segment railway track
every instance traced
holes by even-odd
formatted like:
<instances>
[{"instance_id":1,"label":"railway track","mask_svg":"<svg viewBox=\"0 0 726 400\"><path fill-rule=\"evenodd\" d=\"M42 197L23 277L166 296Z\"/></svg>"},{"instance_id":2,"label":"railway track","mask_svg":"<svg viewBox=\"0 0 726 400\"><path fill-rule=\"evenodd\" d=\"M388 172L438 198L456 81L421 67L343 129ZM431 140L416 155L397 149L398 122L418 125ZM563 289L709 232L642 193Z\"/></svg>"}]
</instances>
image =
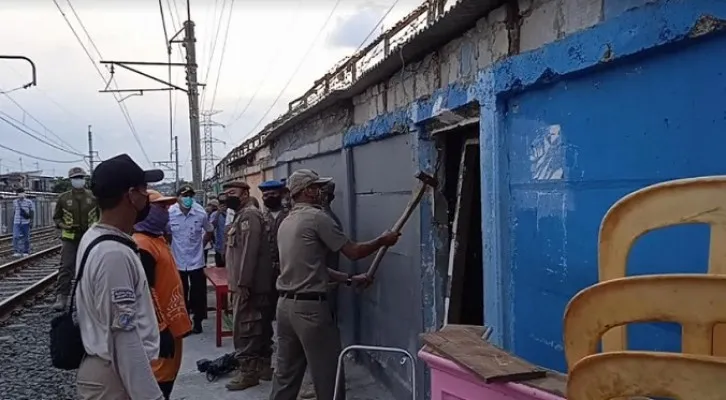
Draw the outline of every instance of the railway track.
<instances>
[{"instance_id":1,"label":"railway track","mask_svg":"<svg viewBox=\"0 0 726 400\"><path fill-rule=\"evenodd\" d=\"M9 315L13 310L22 305L27 301L31 301L38 295L54 284L58 273L58 264L61 246L57 245L22 258L0 265L0 317Z\"/></svg>"},{"instance_id":2,"label":"railway track","mask_svg":"<svg viewBox=\"0 0 726 400\"><path fill-rule=\"evenodd\" d=\"M58 233L54 230L53 231L40 232L34 235L31 234L31 247L33 251L45 249L47 245L58 241L59 239ZM0 243L0 263L7 261L6 259L10 258L15 252L12 246L12 242L6 244Z\"/></svg>"},{"instance_id":3,"label":"railway track","mask_svg":"<svg viewBox=\"0 0 726 400\"><path fill-rule=\"evenodd\" d=\"M31 238L34 236L57 231L57 228L53 227L42 227L31 230ZM12 244L12 233L0 235L0 246L7 244Z\"/></svg>"}]
</instances>

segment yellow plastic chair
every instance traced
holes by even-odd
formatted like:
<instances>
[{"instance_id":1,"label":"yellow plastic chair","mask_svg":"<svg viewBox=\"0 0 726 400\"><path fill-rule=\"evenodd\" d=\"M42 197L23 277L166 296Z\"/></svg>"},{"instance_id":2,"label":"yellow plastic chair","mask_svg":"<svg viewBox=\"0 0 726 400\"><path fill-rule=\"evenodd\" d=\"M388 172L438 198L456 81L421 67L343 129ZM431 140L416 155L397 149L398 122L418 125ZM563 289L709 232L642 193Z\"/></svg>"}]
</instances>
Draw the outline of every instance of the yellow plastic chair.
<instances>
[{"instance_id":1,"label":"yellow plastic chair","mask_svg":"<svg viewBox=\"0 0 726 400\"><path fill-rule=\"evenodd\" d=\"M656 184L634 192L622 198L610 208L602 221L599 238L599 280L602 282L626 276L627 259L633 243L641 236L655 229L671 226L696 223L709 224L711 229L708 274L726 274L726 176L712 176L675 180ZM613 329L605 334L602 339L603 351L623 350L627 348L626 328L622 326ZM714 355L726 355L726 325L718 324L714 329L714 343L712 349Z\"/></svg>"},{"instance_id":2,"label":"yellow plastic chair","mask_svg":"<svg viewBox=\"0 0 726 400\"><path fill-rule=\"evenodd\" d=\"M598 283L579 292L567 305L564 320L564 337L565 351L568 369L572 369L579 360L598 352L598 345L604 333L613 328L639 322L675 322L682 325L682 352L687 353L708 355L712 353L713 328L716 323L726 322L726 276L701 274L666 274L621 278Z\"/></svg>"},{"instance_id":3,"label":"yellow plastic chair","mask_svg":"<svg viewBox=\"0 0 726 400\"><path fill-rule=\"evenodd\" d=\"M567 386L567 400L601 400L637 396L654 396L682 400L723 400L726 396L726 359L719 357L676 353L634 352L623 351L597 354L586 357L577 363L569 374Z\"/></svg>"}]
</instances>

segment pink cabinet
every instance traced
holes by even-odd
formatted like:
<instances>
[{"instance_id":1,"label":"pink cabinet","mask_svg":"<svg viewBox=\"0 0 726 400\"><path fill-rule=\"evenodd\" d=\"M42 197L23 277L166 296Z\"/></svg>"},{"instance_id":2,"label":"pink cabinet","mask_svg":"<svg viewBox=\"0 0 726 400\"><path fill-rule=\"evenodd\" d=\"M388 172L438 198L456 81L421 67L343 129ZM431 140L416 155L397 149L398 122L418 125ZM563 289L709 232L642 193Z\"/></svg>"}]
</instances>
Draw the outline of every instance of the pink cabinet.
<instances>
[{"instance_id":1,"label":"pink cabinet","mask_svg":"<svg viewBox=\"0 0 726 400\"><path fill-rule=\"evenodd\" d=\"M422 349L418 354L419 358L425 362L431 371L431 400L532 400L536 399L543 400L564 400L564 398L521 383L497 383L487 384L470 372L449 360L430 353Z\"/></svg>"}]
</instances>

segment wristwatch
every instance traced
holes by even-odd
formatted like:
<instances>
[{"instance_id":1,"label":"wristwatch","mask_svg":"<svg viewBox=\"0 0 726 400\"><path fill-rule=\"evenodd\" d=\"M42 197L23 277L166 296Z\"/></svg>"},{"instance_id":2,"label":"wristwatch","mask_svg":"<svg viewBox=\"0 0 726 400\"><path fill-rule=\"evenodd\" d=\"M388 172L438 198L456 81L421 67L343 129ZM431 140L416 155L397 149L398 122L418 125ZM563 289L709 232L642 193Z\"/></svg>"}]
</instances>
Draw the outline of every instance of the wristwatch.
<instances>
[{"instance_id":1,"label":"wristwatch","mask_svg":"<svg viewBox=\"0 0 726 400\"><path fill-rule=\"evenodd\" d=\"M351 273L350 275L349 273L345 282L346 286L351 286L353 282Z\"/></svg>"}]
</instances>

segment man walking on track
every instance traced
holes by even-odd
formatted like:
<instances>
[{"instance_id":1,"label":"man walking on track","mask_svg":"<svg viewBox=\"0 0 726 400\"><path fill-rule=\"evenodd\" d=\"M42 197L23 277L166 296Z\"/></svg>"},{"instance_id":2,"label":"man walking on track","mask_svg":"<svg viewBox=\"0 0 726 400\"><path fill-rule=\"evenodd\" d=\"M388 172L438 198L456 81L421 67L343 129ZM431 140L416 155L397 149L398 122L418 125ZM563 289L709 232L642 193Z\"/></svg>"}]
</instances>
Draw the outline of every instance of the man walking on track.
<instances>
[{"instance_id":1,"label":"man walking on track","mask_svg":"<svg viewBox=\"0 0 726 400\"><path fill-rule=\"evenodd\" d=\"M371 283L365 274L352 276L327 268L326 261L329 252L341 252L352 261L369 256L383 246L394 246L400 234L393 232L386 232L374 240L363 243L351 242L331 218L322 210L323 194L323 185L330 182L332 178L321 178L314 171L303 169L295 171L288 179L287 183L294 205L289 215L283 220L278 233L278 246L280 257L280 274L276 285L280 295L277 305L277 336L278 340L277 363L270 400L294 400L298 395L307 364L309 366L318 400L333 400L337 359L341 350L339 330L332 317L327 299L327 290L329 279L348 285L365 286Z\"/></svg>"},{"instance_id":2,"label":"man walking on track","mask_svg":"<svg viewBox=\"0 0 726 400\"><path fill-rule=\"evenodd\" d=\"M274 292L274 284L279 274L279 254L277 244L277 234L280 224L288 214L289 210L284 207L282 203L285 186L282 182L275 180L270 180L261 183L258 187L262 193L262 197L265 208L263 215L266 228L266 241L269 247L271 256L271 264L267 267L273 270L272 282ZM273 339L274 332L273 325L275 308L273 304L268 310L270 314L264 317L266 343L264 354L262 371L260 375L260 379L268 381L272 379L273 371L271 364Z\"/></svg>"},{"instance_id":3,"label":"man walking on track","mask_svg":"<svg viewBox=\"0 0 726 400\"><path fill-rule=\"evenodd\" d=\"M74 167L69 170L68 176L71 182L72 189L58 196L53 216L53 220L57 228L61 229L61 261L57 281L57 294L56 301L53 307L57 312L66 308L71 289L71 282L74 276L78 246L82 236L93 224L97 222L99 213L95 198L90 190L86 190L86 172L81 167Z\"/></svg>"},{"instance_id":4,"label":"man walking on track","mask_svg":"<svg viewBox=\"0 0 726 400\"><path fill-rule=\"evenodd\" d=\"M235 211L235 216L227 232L227 248L226 257L229 289L232 293L233 311L233 338L236 358L239 364L238 374L225 386L229 391L243 390L258 385L267 343L265 319L271 314L269 310L272 306L273 280L269 247L266 241L266 229L261 211L252 205L248 184L240 181L229 183L224 186L227 197L226 204Z\"/></svg>"},{"instance_id":5,"label":"man walking on track","mask_svg":"<svg viewBox=\"0 0 726 400\"><path fill-rule=\"evenodd\" d=\"M79 245L80 258L77 267L79 277L75 294L77 302L78 324L86 354L78 370L77 377L78 396L82 400L115 400L138 399L162 400L163 395L153 375L150 362L159 356L159 330L150 290L136 246L130 235L135 223L143 221L149 213L150 207L147 184L163 180L163 172L159 170L144 171L127 155L123 154L101 162L91 176L91 188L101 211L100 221L84 234Z\"/></svg>"},{"instance_id":6,"label":"man walking on track","mask_svg":"<svg viewBox=\"0 0 726 400\"><path fill-rule=\"evenodd\" d=\"M35 206L32 200L28 199L23 188L18 188L16 191L18 198L13 201L14 210L13 223L13 248L15 257L24 257L29 255L30 251L30 231L34 217L35 210Z\"/></svg>"},{"instance_id":7,"label":"man walking on track","mask_svg":"<svg viewBox=\"0 0 726 400\"><path fill-rule=\"evenodd\" d=\"M133 236L140 250L140 256L153 298L160 331L160 340L159 359L153 360L151 364L153 372L165 399L169 399L182 362L182 338L191 331L191 324L187 313L183 295L183 286L169 246L164 237L165 230L169 220L168 208L176 202L176 197L164 197L158 191L148 190L151 207L148 216L134 226L135 232Z\"/></svg>"},{"instance_id":8,"label":"man walking on track","mask_svg":"<svg viewBox=\"0 0 726 400\"><path fill-rule=\"evenodd\" d=\"M207 317L207 293L206 278L204 271L206 264L204 257L204 247L210 239L213 228L203 207L194 201L194 190L188 186L184 186L178 192L178 203L169 208L169 230L171 238L171 248L181 276L187 308L193 316L193 333L202 333L202 321Z\"/></svg>"}]
</instances>

